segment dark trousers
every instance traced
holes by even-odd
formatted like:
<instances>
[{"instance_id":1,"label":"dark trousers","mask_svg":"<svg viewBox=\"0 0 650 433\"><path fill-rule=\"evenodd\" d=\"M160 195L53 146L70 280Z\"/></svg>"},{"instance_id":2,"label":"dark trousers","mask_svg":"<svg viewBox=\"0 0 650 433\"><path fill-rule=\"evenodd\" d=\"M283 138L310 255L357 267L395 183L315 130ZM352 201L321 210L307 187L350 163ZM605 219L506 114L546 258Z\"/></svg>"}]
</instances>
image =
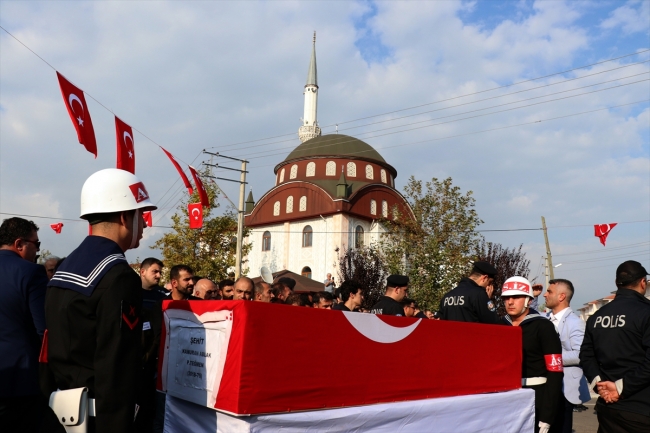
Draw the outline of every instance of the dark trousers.
<instances>
[{"instance_id":1,"label":"dark trousers","mask_svg":"<svg viewBox=\"0 0 650 433\"><path fill-rule=\"evenodd\" d=\"M572 433L573 407L574 409L575 405L568 401L563 395L558 404L556 419L551 426L550 433Z\"/></svg>"},{"instance_id":2,"label":"dark trousers","mask_svg":"<svg viewBox=\"0 0 650 433\"><path fill-rule=\"evenodd\" d=\"M614 409L608 406L601 404L596 405L597 416L599 424L598 433L650 433L650 416L647 416L632 412Z\"/></svg>"},{"instance_id":3,"label":"dark trousers","mask_svg":"<svg viewBox=\"0 0 650 433\"><path fill-rule=\"evenodd\" d=\"M37 433L39 432L45 406L44 399L39 395L34 396L26 396L0 397L0 431L8 433Z\"/></svg>"}]
</instances>

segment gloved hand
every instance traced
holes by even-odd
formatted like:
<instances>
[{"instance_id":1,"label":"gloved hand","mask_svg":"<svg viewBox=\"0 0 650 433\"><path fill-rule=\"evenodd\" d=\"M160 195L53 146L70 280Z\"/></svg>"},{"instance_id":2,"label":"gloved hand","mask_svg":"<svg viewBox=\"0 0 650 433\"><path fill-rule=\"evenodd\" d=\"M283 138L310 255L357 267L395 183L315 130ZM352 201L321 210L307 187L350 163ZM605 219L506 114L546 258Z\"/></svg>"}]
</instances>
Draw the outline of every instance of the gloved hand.
<instances>
[{"instance_id":1,"label":"gloved hand","mask_svg":"<svg viewBox=\"0 0 650 433\"><path fill-rule=\"evenodd\" d=\"M550 424L540 421L539 420L538 426L540 427L539 432L540 433L548 433L551 426L550 425Z\"/></svg>"}]
</instances>

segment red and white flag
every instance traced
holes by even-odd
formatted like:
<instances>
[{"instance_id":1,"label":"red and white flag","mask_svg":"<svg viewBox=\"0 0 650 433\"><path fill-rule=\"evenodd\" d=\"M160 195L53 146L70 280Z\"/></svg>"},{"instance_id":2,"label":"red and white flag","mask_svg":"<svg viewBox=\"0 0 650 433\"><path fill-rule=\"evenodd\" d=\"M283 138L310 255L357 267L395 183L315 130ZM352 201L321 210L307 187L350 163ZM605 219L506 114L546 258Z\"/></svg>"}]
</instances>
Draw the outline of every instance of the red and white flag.
<instances>
[{"instance_id":1,"label":"red and white flag","mask_svg":"<svg viewBox=\"0 0 650 433\"><path fill-rule=\"evenodd\" d=\"M600 224L594 225L595 231L595 236L599 238L601 243L605 246L607 237L610 232L617 224L618 223L612 223L608 224Z\"/></svg>"},{"instance_id":2,"label":"red and white flag","mask_svg":"<svg viewBox=\"0 0 650 433\"><path fill-rule=\"evenodd\" d=\"M198 193L200 197L201 203L204 207L210 207L210 203L208 195L206 190L202 181L198 175L195 168L190 165L189 169L195 182L195 185L197 189Z\"/></svg>"},{"instance_id":3,"label":"red and white flag","mask_svg":"<svg viewBox=\"0 0 650 433\"><path fill-rule=\"evenodd\" d=\"M163 148L161 146L161 148L169 158L177 170L183 181L187 189L189 194L192 195L193 191L193 189L189 180L178 163L173 156L173 155Z\"/></svg>"},{"instance_id":4,"label":"red and white flag","mask_svg":"<svg viewBox=\"0 0 650 433\"><path fill-rule=\"evenodd\" d=\"M116 168L131 172L131 173L135 174L135 155L133 134L131 127L116 116L115 117L116 136L117 154L117 161Z\"/></svg>"},{"instance_id":5,"label":"red and white flag","mask_svg":"<svg viewBox=\"0 0 650 433\"><path fill-rule=\"evenodd\" d=\"M59 223L51 224L50 227L54 230L56 234L60 234L63 226L64 224L60 222Z\"/></svg>"},{"instance_id":6,"label":"red and white flag","mask_svg":"<svg viewBox=\"0 0 650 433\"><path fill-rule=\"evenodd\" d=\"M151 211L147 211L142 213L143 218L147 227L152 227L152 215Z\"/></svg>"},{"instance_id":7,"label":"red and white flag","mask_svg":"<svg viewBox=\"0 0 650 433\"><path fill-rule=\"evenodd\" d=\"M88 107L85 100L83 91L72 84L68 81L57 71L57 76L64 101L67 109L77 133L79 143L83 145L87 151L93 154L97 157L97 148L93 126Z\"/></svg>"},{"instance_id":8,"label":"red and white flag","mask_svg":"<svg viewBox=\"0 0 650 433\"><path fill-rule=\"evenodd\" d=\"M189 203L188 206L189 228L192 229L198 229L202 228L203 220L203 212L201 203Z\"/></svg>"}]
</instances>

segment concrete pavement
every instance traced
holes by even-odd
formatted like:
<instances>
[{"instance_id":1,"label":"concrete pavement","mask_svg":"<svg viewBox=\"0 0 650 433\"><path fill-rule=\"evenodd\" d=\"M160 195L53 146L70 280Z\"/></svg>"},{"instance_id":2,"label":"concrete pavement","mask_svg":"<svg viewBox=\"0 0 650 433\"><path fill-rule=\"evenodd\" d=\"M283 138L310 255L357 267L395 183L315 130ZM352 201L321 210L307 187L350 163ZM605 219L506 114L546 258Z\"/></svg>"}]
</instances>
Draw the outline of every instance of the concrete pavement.
<instances>
[{"instance_id":1,"label":"concrete pavement","mask_svg":"<svg viewBox=\"0 0 650 433\"><path fill-rule=\"evenodd\" d=\"M581 412L573 412L573 429L575 433L596 433L598 429L598 423L596 414L594 412L594 408L597 398L593 398L592 400L584 404L589 409Z\"/></svg>"}]
</instances>

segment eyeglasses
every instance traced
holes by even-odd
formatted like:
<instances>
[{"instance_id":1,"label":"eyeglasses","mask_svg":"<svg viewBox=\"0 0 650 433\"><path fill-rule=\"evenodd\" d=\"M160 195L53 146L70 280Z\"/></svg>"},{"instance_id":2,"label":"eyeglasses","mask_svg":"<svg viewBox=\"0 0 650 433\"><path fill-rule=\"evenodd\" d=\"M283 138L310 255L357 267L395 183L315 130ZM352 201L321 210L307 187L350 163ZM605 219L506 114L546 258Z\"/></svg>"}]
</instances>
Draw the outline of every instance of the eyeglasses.
<instances>
[{"instance_id":1,"label":"eyeglasses","mask_svg":"<svg viewBox=\"0 0 650 433\"><path fill-rule=\"evenodd\" d=\"M27 239L21 238L23 241L31 243L35 245L37 249L40 249L41 243L40 241L34 241Z\"/></svg>"}]
</instances>

